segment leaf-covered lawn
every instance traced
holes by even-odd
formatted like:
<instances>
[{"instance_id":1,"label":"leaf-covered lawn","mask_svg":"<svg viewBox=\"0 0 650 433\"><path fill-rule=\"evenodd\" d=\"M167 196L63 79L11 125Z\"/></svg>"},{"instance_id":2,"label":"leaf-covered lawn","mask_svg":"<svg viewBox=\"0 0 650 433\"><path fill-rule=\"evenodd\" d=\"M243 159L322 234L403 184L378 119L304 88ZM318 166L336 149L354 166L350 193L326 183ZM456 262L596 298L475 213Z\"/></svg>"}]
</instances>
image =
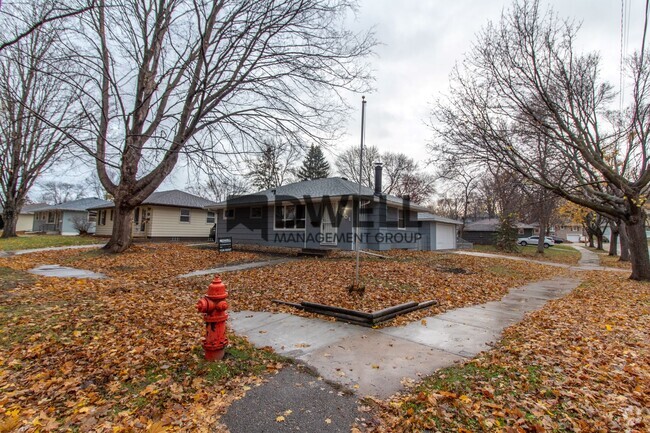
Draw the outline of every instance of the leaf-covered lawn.
<instances>
[{"instance_id":1,"label":"leaf-covered lawn","mask_svg":"<svg viewBox=\"0 0 650 433\"><path fill-rule=\"evenodd\" d=\"M474 245L472 250L479 252L499 254L508 255L536 260L547 261L572 265L577 264L581 256L581 254L575 249L568 245L559 244L545 249L543 254L540 255L537 251L537 246L518 246L518 252L514 253L503 252L499 250L493 245Z\"/></svg>"},{"instance_id":2,"label":"leaf-covered lawn","mask_svg":"<svg viewBox=\"0 0 650 433\"><path fill-rule=\"evenodd\" d=\"M460 366L444 369L426 379L409 393L387 402L377 402L380 423L366 429L375 432L417 432L421 431L468 432L644 432L650 431L650 284L631 281L617 274L591 273L582 285L567 297L551 302L522 322L507 329L502 342L495 348Z\"/></svg>"},{"instance_id":3,"label":"leaf-covered lawn","mask_svg":"<svg viewBox=\"0 0 650 433\"><path fill-rule=\"evenodd\" d=\"M268 255L252 252L221 253L174 244L137 244L125 254L111 255L99 250L42 252L0 260L0 276L4 279L0 291L0 432L19 426L28 431L88 431L111 432L152 431L218 431L218 417L232 401L261 380L262 373L279 369L284 361L266 350L257 350L233 334L225 363L204 364L200 344L205 328L194 307L212 277L177 279L178 274L229 264L269 259ZM354 271L354 259L343 254L330 259L305 259L277 266L223 274L230 293L229 303L234 310L296 311L271 303L276 298L292 301L309 300L371 311L405 301L435 299L442 303L438 308L402 317L398 324L452 308L500 298L509 288L533 279L550 278L562 270L535 264L445 254L394 251L390 260L364 257L360 273L367 290L363 297L346 292ZM111 277L103 280L80 280L37 277L24 272L40 264L57 264L102 272Z\"/></svg>"},{"instance_id":4,"label":"leaf-covered lawn","mask_svg":"<svg viewBox=\"0 0 650 433\"><path fill-rule=\"evenodd\" d=\"M311 316L311 314L273 303L274 299L295 303L308 301L369 312L411 301L438 300L440 305L401 316L388 325L402 324L451 309L500 299L509 289L533 280L551 278L563 271L542 265L500 259L484 258L441 253L394 251L389 253L390 259L370 258L364 255L360 271L361 281L365 288L365 295L350 294L347 288L353 281L355 270L355 261L353 257L344 255L329 259L305 259L276 266L225 274L223 278L229 289L229 303L234 310L275 311ZM199 277L192 280L199 286L205 286L209 281L209 277Z\"/></svg>"},{"instance_id":5,"label":"leaf-covered lawn","mask_svg":"<svg viewBox=\"0 0 650 433\"><path fill-rule=\"evenodd\" d=\"M23 235L14 238L0 239L0 251L11 251L51 247L73 246L99 244L106 243L106 239L91 237L93 236L72 236L50 235Z\"/></svg>"},{"instance_id":6,"label":"leaf-covered lawn","mask_svg":"<svg viewBox=\"0 0 650 433\"><path fill-rule=\"evenodd\" d=\"M631 270L631 262L621 262L619 256L610 256L607 251L595 249L596 248L588 248L593 252L597 254L600 260L601 266L618 268L623 269L627 269Z\"/></svg>"},{"instance_id":7,"label":"leaf-covered lawn","mask_svg":"<svg viewBox=\"0 0 650 433\"><path fill-rule=\"evenodd\" d=\"M270 352L255 349L242 339L232 335L225 362L207 365L202 359L201 341L205 327L194 306L207 287L192 287L170 276L204 267L259 258L253 253L220 254L215 251L196 250L178 245L160 245L138 245L129 253L117 256L75 251L36 254L0 260L3 284L0 288L0 432L11 431L16 426L28 431L130 432L135 431L216 431L219 414L249 387L259 382L261 373L279 369L283 361ZM36 277L21 272L39 262L74 265L108 273L113 278L102 280L79 280Z\"/></svg>"}]
</instances>

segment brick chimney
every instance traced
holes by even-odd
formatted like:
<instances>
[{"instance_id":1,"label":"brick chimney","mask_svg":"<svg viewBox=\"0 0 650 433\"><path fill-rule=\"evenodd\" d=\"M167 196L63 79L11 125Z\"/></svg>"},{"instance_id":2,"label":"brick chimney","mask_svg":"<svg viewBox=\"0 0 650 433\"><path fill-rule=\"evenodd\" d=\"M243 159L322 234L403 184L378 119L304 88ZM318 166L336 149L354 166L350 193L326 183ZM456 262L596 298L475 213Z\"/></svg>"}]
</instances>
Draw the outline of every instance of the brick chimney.
<instances>
[{"instance_id":1,"label":"brick chimney","mask_svg":"<svg viewBox=\"0 0 650 433\"><path fill-rule=\"evenodd\" d=\"M382 196L382 176L383 166L381 162L377 162L376 164L375 162L375 173L374 190L374 194L378 196Z\"/></svg>"}]
</instances>

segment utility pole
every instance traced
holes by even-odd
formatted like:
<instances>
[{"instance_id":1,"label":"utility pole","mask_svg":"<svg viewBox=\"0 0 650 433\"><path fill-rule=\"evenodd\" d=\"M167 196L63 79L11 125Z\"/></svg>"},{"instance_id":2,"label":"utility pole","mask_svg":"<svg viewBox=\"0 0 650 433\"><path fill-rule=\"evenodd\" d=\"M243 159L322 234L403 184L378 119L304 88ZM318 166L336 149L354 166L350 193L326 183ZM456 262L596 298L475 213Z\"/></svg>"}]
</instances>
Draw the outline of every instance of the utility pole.
<instances>
[{"instance_id":1,"label":"utility pole","mask_svg":"<svg viewBox=\"0 0 650 433\"><path fill-rule=\"evenodd\" d=\"M360 230L360 215L361 199L363 172L363 156L365 136L365 107L366 103L365 96L362 96L361 130L360 147L359 175L358 202L356 216L355 241L356 263L355 277L354 288L359 288L359 278L360 256L359 248Z\"/></svg>"}]
</instances>

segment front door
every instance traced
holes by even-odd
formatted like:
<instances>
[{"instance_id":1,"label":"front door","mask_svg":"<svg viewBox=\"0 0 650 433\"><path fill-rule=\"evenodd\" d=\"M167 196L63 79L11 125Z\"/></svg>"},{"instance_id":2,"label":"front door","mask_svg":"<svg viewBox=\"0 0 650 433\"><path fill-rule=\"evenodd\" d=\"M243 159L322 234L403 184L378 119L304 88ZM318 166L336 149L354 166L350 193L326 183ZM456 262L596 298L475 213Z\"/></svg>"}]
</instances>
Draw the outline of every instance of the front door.
<instances>
[{"instance_id":1,"label":"front door","mask_svg":"<svg viewBox=\"0 0 650 433\"><path fill-rule=\"evenodd\" d=\"M337 246L337 228L335 224L332 220L332 217L324 205L321 210L322 213L320 230L322 238L320 244L324 246ZM338 210L338 205L336 202L332 207L333 212L335 217Z\"/></svg>"}]
</instances>

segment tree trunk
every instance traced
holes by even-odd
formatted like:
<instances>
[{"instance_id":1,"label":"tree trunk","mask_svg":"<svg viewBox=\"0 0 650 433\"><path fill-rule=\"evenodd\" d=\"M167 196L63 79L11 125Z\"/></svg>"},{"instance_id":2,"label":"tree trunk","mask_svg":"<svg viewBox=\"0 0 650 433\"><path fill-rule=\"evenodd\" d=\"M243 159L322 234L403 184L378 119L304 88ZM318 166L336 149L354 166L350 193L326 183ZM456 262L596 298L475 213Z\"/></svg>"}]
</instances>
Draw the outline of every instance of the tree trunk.
<instances>
[{"instance_id":1,"label":"tree trunk","mask_svg":"<svg viewBox=\"0 0 650 433\"><path fill-rule=\"evenodd\" d=\"M19 214L13 207L13 205L11 209L8 204L8 206L4 208L2 215L4 226L2 232L1 238L5 238L16 237L16 232L17 222Z\"/></svg>"},{"instance_id":2,"label":"tree trunk","mask_svg":"<svg viewBox=\"0 0 650 433\"><path fill-rule=\"evenodd\" d=\"M594 241L594 236L593 234L589 234L589 247L594 248L595 248Z\"/></svg>"},{"instance_id":3,"label":"tree trunk","mask_svg":"<svg viewBox=\"0 0 650 433\"><path fill-rule=\"evenodd\" d=\"M597 246L597 250L603 250L603 235L601 234L597 234L599 235L596 235Z\"/></svg>"},{"instance_id":4,"label":"tree trunk","mask_svg":"<svg viewBox=\"0 0 650 433\"><path fill-rule=\"evenodd\" d=\"M609 250L608 255L611 256L617 256L618 254L617 247L618 239L619 235L618 232L612 232L611 234Z\"/></svg>"},{"instance_id":5,"label":"tree trunk","mask_svg":"<svg viewBox=\"0 0 650 433\"><path fill-rule=\"evenodd\" d=\"M113 253L119 253L124 251L130 247L132 243L132 220L133 208L121 206L116 202L113 224L113 229L110 241L103 248Z\"/></svg>"},{"instance_id":6,"label":"tree trunk","mask_svg":"<svg viewBox=\"0 0 650 433\"><path fill-rule=\"evenodd\" d=\"M650 281L650 255L648 249L647 239L645 229L645 218L634 218L634 215L630 222L626 222L627 236L628 234L630 255L632 267L632 272L630 279L635 280Z\"/></svg>"},{"instance_id":7,"label":"tree trunk","mask_svg":"<svg viewBox=\"0 0 650 433\"><path fill-rule=\"evenodd\" d=\"M627 226L622 222L619 226L619 232L621 247L620 256L619 261L628 262L630 261L629 240L627 233Z\"/></svg>"},{"instance_id":8,"label":"tree trunk","mask_svg":"<svg viewBox=\"0 0 650 433\"><path fill-rule=\"evenodd\" d=\"M544 254L544 248L546 229L546 223L545 218L541 218L539 222L540 226L540 231L538 243L537 248L537 254Z\"/></svg>"}]
</instances>

